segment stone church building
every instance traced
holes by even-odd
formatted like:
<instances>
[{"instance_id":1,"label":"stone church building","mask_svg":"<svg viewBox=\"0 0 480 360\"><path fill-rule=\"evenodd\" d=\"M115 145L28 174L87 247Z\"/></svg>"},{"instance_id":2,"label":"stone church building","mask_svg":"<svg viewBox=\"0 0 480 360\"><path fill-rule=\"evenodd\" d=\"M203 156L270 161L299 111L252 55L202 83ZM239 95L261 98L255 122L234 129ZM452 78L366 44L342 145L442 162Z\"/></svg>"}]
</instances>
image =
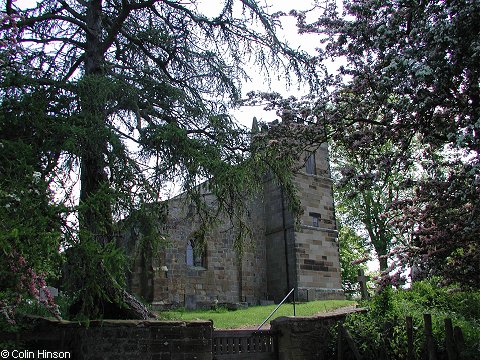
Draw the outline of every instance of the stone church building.
<instances>
[{"instance_id":1,"label":"stone church building","mask_svg":"<svg viewBox=\"0 0 480 360\"><path fill-rule=\"evenodd\" d=\"M164 308L182 306L189 308L206 307L216 303L234 303L245 302L256 305L265 300L281 301L290 290L295 287L296 299L302 301L320 299L344 299L344 294L341 285L341 276L333 198L332 181L330 174L327 144L322 144L315 152L303 154L305 164L296 175L294 181L298 189L298 194L304 211L299 225L294 223L294 218L286 205L282 189L266 176L263 186L263 194L251 200L247 214L251 222L252 236L241 262L234 248L235 229L229 220L219 221L219 225L207 234L205 249L199 253L194 244L199 225L182 195L169 200L167 224L169 245L147 261L139 259L128 281L131 291L139 295L155 307ZM209 206L215 206L215 198L205 190L204 196Z\"/></svg>"}]
</instances>

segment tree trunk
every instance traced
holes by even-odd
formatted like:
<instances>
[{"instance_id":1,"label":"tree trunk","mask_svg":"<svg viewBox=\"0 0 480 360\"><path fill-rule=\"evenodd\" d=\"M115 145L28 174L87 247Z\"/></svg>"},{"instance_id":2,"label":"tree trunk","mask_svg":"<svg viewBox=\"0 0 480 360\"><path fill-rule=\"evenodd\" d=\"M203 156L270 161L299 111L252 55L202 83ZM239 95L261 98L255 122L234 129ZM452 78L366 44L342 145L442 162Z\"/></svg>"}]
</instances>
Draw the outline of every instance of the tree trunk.
<instances>
[{"instance_id":1,"label":"tree trunk","mask_svg":"<svg viewBox=\"0 0 480 360\"><path fill-rule=\"evenodd\" d=\"M384 255L379 255L380 272L382 272L386 270L388 266L387 259L388 258Z\"/></svg>"},{"instance_id":2,"label":"tree trunk","mask_svg":"<svg viewBox=\"0 0 480 360\"><path fill-rule=\"evenodd\" d=\"M107 172L107 149L108 141L106 127L105 100L107 99L104 86L109 84L104 77L104 49L102 49L102 0L90 0L88 4L86 23L89 30L86 35L85 68L85 77L79 84L81 115L84 136L79 153L80 158L81 182L79 216L80 242L94 241L104 247L113 240L113 229L111 186ZM75 266L81 266L88 270L84 279L80 279L80 293L84 293L70 309L71 315L81 315L90 318L114 318L145 319L156 317L146 307L119 285L114 276L105 266L100 256L89 256L88 252L80 251L72 254L77 258L71 271L75 271ZM89 281L94 281L96 286L90 286ZM88 275L88 271L95 273Z\"/></svg>"},{"instance_id":3,"label":"tree trunk","mask_svg":"<svg viewBox=\"0 0 480 360\"><path fill-rule=\"evenodd\" d=\"M86 317L90 319L135 319L146 320L156 318L156 315L148 310L147 307L124 289L109 272L101 261L94 264L95 272L95 287L102 289L102 293L92 291L92 287L88 287L87 290L81 289L84 293L70 306L69 313L73 318L78 317L81 319ZM78 264L87 261L84 257L89 255L81 250L71 249L69 255L74 257L74 264ZM75 271L75 267L71 266L69 271ZM80 287L85 284L79 284Z\"/></svg>"},{"instance_id":4,"label":"tree trunk","mask_svg":"<svg viewBox=\"0 0 480 360\"><path fill-rule=\"evenodd\" d=\"M80 223L80 233L100 241L104 244L108 243L112 230L112 223L110 203L108 199L108 193L101 196L100 192L109 188L109 183L106 171L105 154L107 149L106 140L102 130L105 125L104 105L98 92L103 90L94 85L97 81L93 81L93 77L103 78L102 63L104 58L101 49L101 28L102 0L93 0L88 3L87 17L86 21L89 31L86 36L85 69L85 78L89 80L81 85L80 97L84 135L81 151L81 160Z\"/></svg>"},{"instance_id":5,"label":"tree trunk","mask_svg":"<svg viewBox=\"0 0 480 360\"><path fill-rule=\"evenodd\" d=\"M372 229L367 227L368 232L372 243L374 248L377 255L378 261L379 259L380 272L382 272L386 270L388 266L388 260L386 255L387 253L387 240L386 240L382 237L376 236L376 234L370 230Z\"/></svg>"}]
</instances>

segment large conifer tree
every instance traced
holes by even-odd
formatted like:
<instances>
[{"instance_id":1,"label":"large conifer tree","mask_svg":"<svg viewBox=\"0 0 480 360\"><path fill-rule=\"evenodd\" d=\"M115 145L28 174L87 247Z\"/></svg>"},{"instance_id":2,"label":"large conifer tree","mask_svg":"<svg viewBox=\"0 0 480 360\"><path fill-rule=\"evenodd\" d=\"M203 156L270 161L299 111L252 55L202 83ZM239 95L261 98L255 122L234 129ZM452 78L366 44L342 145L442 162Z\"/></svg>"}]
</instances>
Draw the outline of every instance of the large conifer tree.
<instances>
[{"instance_id":1,"label":"large conifer tree","mask_svg":"<svg viewBox=\"0 0 480 360\"><path fill-rule=\"evenodd\" d=\"M223 1L215 17L201 15L196 1L156 0L82 0L37 1L35 6L28 8L9 0L3 6L0 28L4 38L1 57L1 83L2 129L11 129L12 136L1 141L15 141L18 128L28 128L27 141L37 140L40 145L33 149L37 160L35 169L56 192L72 196L72 174L79 174L79 204L69 208L70 213L78 216L78 230L68 226L64 215L63 231L74 267L69 276L78 299L76 312L91 317L102 316L106 304L127 303L136 310L123 316L148 316L137 304L123 292L120 282L123 270L116 259L115 237L118 233L118 220L127 216L138 219L138 209L144 209L146 203L159 200L165 182L180 177L184 189L194 193L199 180L212 177L209 185L220 200L220 208L240 209L245 193L253 190L260 182L257 178L271 161L259 155L247 157L250 149L248 133L235 125L226 110L240 98L240 83L247 78L245 68L254 64L267 74L273 68L299 76L308 71L311 64L306 56L289 48L278 40L275 33L278 21L252 0ZM37 119L30 116L24 106L14 105L30 101L41 118ZM13 121L23 115L23 123ZM152 215L152 208L143 215Z\"/></svg>"}]
</instances>

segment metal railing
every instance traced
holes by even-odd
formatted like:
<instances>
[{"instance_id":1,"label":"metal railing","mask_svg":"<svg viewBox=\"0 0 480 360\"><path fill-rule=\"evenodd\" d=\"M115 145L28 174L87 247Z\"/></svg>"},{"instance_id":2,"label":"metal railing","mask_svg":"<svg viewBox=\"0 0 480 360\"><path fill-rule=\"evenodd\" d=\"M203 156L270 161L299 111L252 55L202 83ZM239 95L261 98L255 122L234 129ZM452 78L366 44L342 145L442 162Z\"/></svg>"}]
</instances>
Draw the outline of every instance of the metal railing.
<instances>
[{"instance_id":1,"label":"metal railing","mask_svg":"<svg viewBox=\"0 0 480 360\"><path fill-rule=\"evenodd\" d=\"M289 292L284 298L276 307L270 314L262 323L257 329L258 330L262 329L261 328L271 317L280 307L287 299L292 293L293 291L294 293L295 288L292 288ZM294 307L294 316L296 315L295 312L295 296L294 299L293 303Z\"/></svg>"}]
</instances>

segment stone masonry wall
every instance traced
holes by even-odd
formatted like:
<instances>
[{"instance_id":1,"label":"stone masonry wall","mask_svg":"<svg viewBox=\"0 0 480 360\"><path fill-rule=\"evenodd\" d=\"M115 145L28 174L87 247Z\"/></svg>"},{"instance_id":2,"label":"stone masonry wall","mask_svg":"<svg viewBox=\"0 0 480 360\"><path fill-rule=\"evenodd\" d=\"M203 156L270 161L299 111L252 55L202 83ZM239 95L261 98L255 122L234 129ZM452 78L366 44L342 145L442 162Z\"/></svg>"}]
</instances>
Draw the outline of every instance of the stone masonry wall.
<instances>
[{"instance_id":1,"label":"stone masonry wall","mask_svg":"<svg viewBox=\"0 0 480 360\"><path fill-rule=\"evenodd\" d=\"M328 146L324 144L315 150L315 172L307 175L306 168L302 164L294 179L303 210L300 220L300 224L295 224L293 217L287 206L286 201L279 186L269 178L264 185L267 271L267 286L269 296L278 303L292 287L297 287L297 296L299 300L334 299L343 299L344 295L341 285L341 276L332 185L328 160ZM302 160L306 163L310 152L306 152Z\"/></svg>"},{"instance_id":2,"label":"stone masonry wall","mask_svg":"<svg viewBox=\"0 0 480 360\"><path fill-rule=\"evenodd\" d=\"M249 209L248 215L252 224L253 234L244 246L246 250L240 265L234 245L236 230L227 217L218 219L218 223L206 236L206 247L203 266L189 266L186 262L186 255L187 243L199 228L200 222L190 210L188 204L181 196L170 201L168 221L168 246L153 257L154 274L152 282L153 292L153 304L159 307L178 306L185 306L189 308L202 307L207 307L216 302L221 303L235 303L244 301L255 304L266 296L265 243L263 221L263 206L261 197L253 200ZM207 194L206 201L213 209L216 205L214 197ZM161 270L163 265L169 269L167 275Z\"/></svg>"},{"instance_id":3,"label":"stone masonry wall","mask_svg":"<svg viewBox=\"0 0 480 360\"><path fill-rule=\"evenodd\" d=\"M323 144L316 152L315 156L316 174L308 174L304 171L299 172L295 179L304 212L300 220L301 224L295 234L295 245L297 269L298 296L300 300L331 299L343 299L344 295L341 287L341 275L334 206L332 184L328 162L328 148Z\"/></svg>"},{"instance_id":4,"label":"stone masonry wall","mask_svg":"<svg viewBox=\"0 0 480 360\"><path fill-rule=\"evenodd\" d=\"M337 331L336 327L338 323L343 321L348 314L358 312L364 312L366 309L346 309L332 313L328 313L313 317L280 317L271 321L271 331L278 333L279 335L277 339L279 360L329 360L337 358L336 353Z\"/></svg>"},{"instance_id":5,"label":"stone masonry wall","mask_svg":"<svg viewBox=\"0 0 480 360\"><path fill-rule=\"evenodd\" d=\"M281 189L272 179L265 178L263 194L250 201L247 220L253 232L240 265L234 244L236 230L225 214L219 214L218 224L206 234L205 262L200 266L187 265L186 258L187 243L199 228L200 222L191 206L182 195L170 200L167 226L168 244L159 253L137 258L137 263L131 274L130 281L131 290L158 308L167 308L173 306L184 306L188 308L207 307L215 303L229 303L246 302L257 305L262 298L280 302L292 287L296 287L298 300L339 299L344 297L341 287L341 276L333 198L332 184L328 160L328 147L324 144L315 151L315 173L307 174L305 166L297 173L294 180L304 212L300 220L300 224L296 224ZM208 192L207 186L202 186L201 191L208 206L216 209L216 198ZM305 162L310 153L305 152ZM167 266L168 272L161 271Z\"/></svg>"},{"instance_id":6,"label":"stone masonry wall","mask_svg":"<svg viewBox=\"0 0 480 360\"><path fill-rule=\"evenodd\" d=\"M39 356L38 351L47 351L59 353L65 358L80 360L126 360L135 359L158 360L192 359L203 360L211 360L213 323L206 321L187 322L173 321L168 322L154 321L131 321L119 320L91 321L86 327L77 323L64 321L60 322L43 319L31 320L32 328L28 331L20 333L20 337L15 339L17 343L14 348L18 350L23 348L26 355L30 354L32 359L47 358Z\"/></svg>"},{"instance_id":7,"label":"stone masonry wall","mask_svg":"<svg viewBox=\"0 0 480 360\"><path fill-rule=\"evenodd\" d=\"M285 199L279 186L275 184L272 179L267 179L264 185L265 211L266 262L267 274L267 285L268 297L276 302L280 302L290 289L295 286L295 277L294 230L294 223L292 215L288 210Z\"/></svg>"}]
</instances>

